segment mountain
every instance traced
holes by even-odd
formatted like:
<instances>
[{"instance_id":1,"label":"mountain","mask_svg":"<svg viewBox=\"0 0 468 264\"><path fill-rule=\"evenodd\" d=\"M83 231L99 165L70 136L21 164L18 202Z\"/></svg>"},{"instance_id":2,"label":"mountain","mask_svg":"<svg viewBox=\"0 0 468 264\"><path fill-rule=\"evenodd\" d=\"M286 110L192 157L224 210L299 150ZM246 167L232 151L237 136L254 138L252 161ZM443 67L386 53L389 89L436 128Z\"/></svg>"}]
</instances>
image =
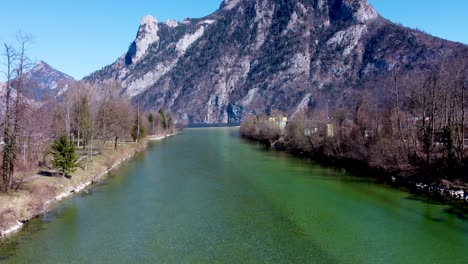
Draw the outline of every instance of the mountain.
<instances>
[{"instance_id":1,"label":"mountain","mask_svg":"<svg viewBox=\"0 0 468 264\"><path fill-rule=\"evenodd\" d=\"M380 16L366 0L224 0L219 9L212 14L199 19L186 19L182 22L170 20L160 24L151 15L143 18L136 37L128 51L112 64L88 76L83 80L100 85L109 80L121 80L126 94L149 110L155 110L161 107L170 110L178 120L184 120L190 123L214 123L239 122L245 113L262 113L273 108L292 114L298 110L314 106L319 98L326 95L337 99L342 98L346 90L364 87L373 81L389 77L396 66L408 72L421 70L435 64L448 57L468 54L467 46L433 37L420 31L406 28L391 22Z\"/></svg>"},{"instance_id":2,"label":"mountain","mask_svg":"<svg viewBox=\"0 0 468 264\"><path fill-rule=\"evenodd\" d=\"M5 91L5 84L1 82L0 83L0 109L6 109L3 107L5 107L4 103ZM4 111L1 111L0 114L0 118L1 118L3 114L2 112ZM2 122L1 120L0 122Z\"/></svg>"},{"instance_id":3,"label":"mountain","mask_svg":"<svg viewBox=\"0 0 468 264\"><path fill-rule=\"evenodd\" d=\"M68 89L68 85L75 81L72 77L55 69L43 61L41 61L24 74L24 82L23 93L30 106L34 106L37 107L42 105L48 99L53 99L60 95ZM0 83L0 110L5 108L6 84L1 82ZM16 95L16 91L14 85L11 96L14 98ZM0 116L3 115L3 110L0 112Z\"/></svg>"},{"instance_id":4,"label":"mountain","mask_svg":"<svg viewBox=\"0 0 468 264\"><path fill-rule=\"evenodd\" d=\"M55 69L48 64L43 61L41 61L25 74L25 94L27 97L37 101L40 101L52 97L52 98L60 94L66 90L71 82L75 81L72 77Z\"/></svg>"}]
</instances>

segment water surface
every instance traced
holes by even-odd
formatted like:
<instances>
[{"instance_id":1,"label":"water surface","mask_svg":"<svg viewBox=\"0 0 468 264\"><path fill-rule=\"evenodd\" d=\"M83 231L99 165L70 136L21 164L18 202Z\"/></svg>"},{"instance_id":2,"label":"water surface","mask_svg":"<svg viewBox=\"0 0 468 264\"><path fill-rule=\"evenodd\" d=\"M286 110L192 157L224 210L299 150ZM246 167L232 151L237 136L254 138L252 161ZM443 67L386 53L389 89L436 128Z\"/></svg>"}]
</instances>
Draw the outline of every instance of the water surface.
<instances>
[{"instance_id":1,"label":"water surface","mask_svg":"<svg viewBox=\"0 0 468 264\"><path fill-rule=\"evenodd\" d=\"M375 183L369 179L354 176L281 153L267 151L261 146L240 140L237 128L187 129L177 136L152 144L148 151L117 171L104 183L91 189L89 194L82 194L63 202L51 213L27 224L22 231L10 238L0 241L0 258L7 263L253 263L468 263L468 221L449 213L447 206L422 202L413 195Z\"/></svg>"}]
</instances>

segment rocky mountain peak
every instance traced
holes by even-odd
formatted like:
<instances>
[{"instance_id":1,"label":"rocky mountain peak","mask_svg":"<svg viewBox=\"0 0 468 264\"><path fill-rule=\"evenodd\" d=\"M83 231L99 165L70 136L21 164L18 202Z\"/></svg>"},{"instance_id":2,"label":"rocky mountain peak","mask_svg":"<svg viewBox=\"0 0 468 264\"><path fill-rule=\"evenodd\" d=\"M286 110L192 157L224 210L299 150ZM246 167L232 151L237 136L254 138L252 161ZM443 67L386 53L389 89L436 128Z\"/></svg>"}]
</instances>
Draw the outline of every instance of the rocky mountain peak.
<instances>
[{"instance_id":1,"label":"rocky mountain peak","mask_svg":"<svg viewBox=\"0 0 468 264\"><path fill-rule=\"evenodd\" d=\"M31 69L27 72L26 71L26 75L27 79L33 79L37 80L46 79L53 79L54 81L58 79L69 80L73 80L73 77L70 76L57 70L45 62L41 60Z\"/></svg>"},{"instance_id":2,"label":"rocky mountain peak","mask_svg":"<svg viewBox=\"0 0 468 264\"><path fill-rule=\"evenodd\" d=\"M139 101L147 110L169 109L177 119L193 123L239 122L245 114L263 114L267 109L276 108L292 116L298 110L316 107L324 97L333 94L336 104L346 104L341 99L350 89L371 85L374 80L388 77L393 66L397 64L413 71L436 64L448 56L464 50L465 46L438 39L393 23L381 17L367 0L223 0L219 10L203 18L187 19L180 23L174 21L158 24L153 17L145 17L140 25L137 36L127 53L112 64L86 77L86 81L99 84L112 79L121 81L126 93L134 102Z\"/></svg>"},{"instance_id":3,"label":"rocky mountain peak","mask_svg":"<svg viewBox=\"0 0 468 264\"><path fill-rule=\"evenodd\" d=\"M240 3L243 0L223 0L222 5L221 3L221 8L227 10L233 9L236 5Z\"/></svg>"},{"instance_id":4,"label":"rocky mountain peak","mask_svg":"<svg viewBox=\"0 0 468 264\"><path fill-rule=\"evenodd\" d=\"M153 24L157 24L157 19L151 15L147 15L143 17L142 17L140 25L143 26L151 25Z\"/></svg>"},{"instance_id":5,"label":"rocky mountain peak","mask_svg":"<svg viewBox=\"0 0 468 264\"><path fill-rule=\"evenodd\" d=\"M25 74L26 79L25 86L25 90L27 97L31 98L35 100L40 100L48 96L55 96L63 91L60 91L69 83L74 81L73 77L66 74L57 70L45 62L41 60L30 70Z\"/></svg>"},{"instance_id":6,"label":"rocky mountain peak","mask_svg":"<svg viewBox=\"0 0 468 264\"><path fill-rule=\"evenodd\" d=\"M41 72L45 72L53 70L53 69L50 65L45 62L41 60L29 71L26 73L29 75L35 74Z\"/></svg>"},{"instance_id":7,"label":"rocky mountain peak","mask_svg":"<svg viewBox=\"0 0 468 264\"><path fill-rule=\"evenodd\" d=\"M165 23L168 27L173 28L177 27L179 24L179 22L173 19L168 19Z\"/></svg>"},{"instance_id":8,"label":"rocky mountain peak","mask_svg":"<svg viewBox=\"0 0 468 264\"><path fill-rule=\"evenodd\" d=\"M150 46L155 43L158 43L160 39L158 35L159 28L157 20L152 15L147 15L142 18L135 41L132 44L126 57L126 64L128 65L139 61L145 54Z\"/></svg>"},{"instance_id":9,"label":"rocky mountain peak","mask_svg":"<svg viewBox=\"0 0 468 264\"><path fill-rule=\"evenodd\" d=\"M329 0L329 2L334 2L335 5L344 5L347 9L351 10L354 19L360 22L365 22L376 18L379 16L377 12L370 3L366 0L335 0L331 1Z\"/></svg>"},{"instance_id":10,"label":"rocky mountain peak","mask_svg":"<svg viewBox=\"0 0 468 264\"><path fill-rule=\"evenodd\" d=\"M377 18L379 16L377 12L367 0L292 0L288 1L280 0L224 0L221 4L221 10L232 10L239 6L246 7L254 3L257 12L267 11L266 9L274 7L281 8L288 7L299 6L302 11L307 11L314 10L316 14L323 15L328 15L333 20L347 20L351 19L362 23L369 20ZM288 12L287 8L284 12Z\"/></svg>"}]
</instances>

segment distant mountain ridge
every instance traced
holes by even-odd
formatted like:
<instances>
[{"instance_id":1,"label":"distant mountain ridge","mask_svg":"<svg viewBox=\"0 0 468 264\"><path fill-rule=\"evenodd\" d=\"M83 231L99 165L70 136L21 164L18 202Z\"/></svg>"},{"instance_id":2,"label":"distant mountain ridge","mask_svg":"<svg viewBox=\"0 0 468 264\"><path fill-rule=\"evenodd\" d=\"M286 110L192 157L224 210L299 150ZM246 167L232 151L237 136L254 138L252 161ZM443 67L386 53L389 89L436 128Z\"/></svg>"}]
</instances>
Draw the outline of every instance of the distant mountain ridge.
<instances>
[{"instance_id":1,"label":"distant mountain ridge","mask_svg":"<svg viewBox=\"0 0 468 264\"><path fill-rule=\"evenodd\" d=\"M62 93L68 88L68 84L75 81L74 78L54 68L45 62L40 60L32 69L26 72L25 77L25 92L26 96L32 99L40 101L49 98L53 98Z\"/></svg>"},{"instance_id":2,"label":"distant mountain ridge","mask_svg":"<svg viewBox=\"0 0 468 264\"><path fill-rule=\"evenodd\" d=\"M327 94L335 98L342 98L346 90L365 86L374 80L388 77L396 65L410 72L429 67L448 57L468 54L468 46L433 37L424 33L395 24L381 17L366 0L224 0L218 10L212 14L198 19L187 19L180 23L172 20L162 23L150 16L143 18L135 40L130 46L129 50L114 63L84 78L85 81L100 85L109 80L122 81L126 94L149 110L155 110L161 107L170 110L178 120L184 120L190 123L217 123L238 122L247 113L261 114L272 108L280 109L290 115L301 109L313 107L320 96Z\"/></svg>"},{"instance_id":3,"label":"distant mountain ridge","mask_svg":"<svg viewBox=\"0 0 468 264\"><path fill-rule=\"evenodd\" d=\"M71 83L75 82L74 78L54 68L45 62L40 60L38 63L24 74L24 81L23 94L30 105L30 106L37 107L42 105L46 100L51 99L56 100L62 93L66 91ZM5 109L6 82L0 82L0 110L1 108L0 116L4 114L3 109ZM16 89L13 81L13 88L11 96L16 98Z\"/></svg>"}]
</instances>

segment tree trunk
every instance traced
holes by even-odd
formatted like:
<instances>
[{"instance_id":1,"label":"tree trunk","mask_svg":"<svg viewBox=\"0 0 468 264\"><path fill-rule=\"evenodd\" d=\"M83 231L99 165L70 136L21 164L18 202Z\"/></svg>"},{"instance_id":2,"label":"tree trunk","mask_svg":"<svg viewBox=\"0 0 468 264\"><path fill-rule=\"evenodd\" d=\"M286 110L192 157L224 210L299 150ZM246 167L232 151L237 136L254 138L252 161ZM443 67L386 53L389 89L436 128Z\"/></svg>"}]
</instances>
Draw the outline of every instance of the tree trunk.
<instances>
[{"instance_id":1,"label":"tree trunk","mask_svg":"<svg viewBox=\"0 0 468 264\"><path fill-rule=\"evenodd\" d=\"M12 48L4 43L7 63L7 76L5 101L6 103L5 111L4 132L4 145L3 149L2 172L2 186L1 190L4 192L8 192L10 188L9 182L10 162L10 125L11 119L10 106L11 92L12 86L11 88L12 69L11 69L13 62L13 56L14 56Z\"/></svg>"}]
</instances>

